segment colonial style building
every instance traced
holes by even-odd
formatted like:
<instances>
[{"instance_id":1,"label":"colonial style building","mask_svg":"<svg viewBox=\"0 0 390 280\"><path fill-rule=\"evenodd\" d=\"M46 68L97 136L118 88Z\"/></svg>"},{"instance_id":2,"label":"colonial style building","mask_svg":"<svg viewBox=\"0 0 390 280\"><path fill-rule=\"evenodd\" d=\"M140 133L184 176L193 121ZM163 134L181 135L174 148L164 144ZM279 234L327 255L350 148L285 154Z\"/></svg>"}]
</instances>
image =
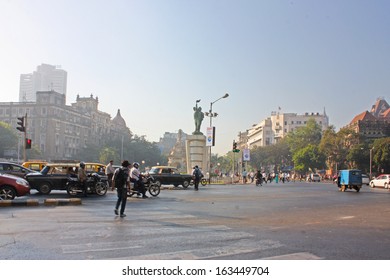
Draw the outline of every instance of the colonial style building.
<instances>
[{"instance_id":1,"label":"colonial style building","mask_svg":"<svg viewBox=\"0 0 390 280\"><path fill-rule=\"evenodd\" d=\"M388 103L382 98L378 98L374 105L372 107L371 112L367 111L361 113L354 117L347 127L353 129L357 133L364 137L369 139L387 137L390 135L390 107Z\"/></svg>"},{"instance_id":2,"label":"colonial style building","mask_svg":"<svg viewBox=\"0 0 390 280\"><path fill-rule=\"evenodd\" d=\"M66 104L65 95L54 91L41 91L36 93L36 102L0 102L0 121L8 123L13 127L17 127L17 118L27 116L27 138L32 139L33 146L37 147L40 151L44 159L50 160L78 159L83 148L102 145L110 139L118 137L125 137L129 139L132 135L118 109L117 115L112 120L109 114L98 110L98 98L91 97L81 97L77 96L77 101L70 106Z\"/></svg>"}]
</instances>

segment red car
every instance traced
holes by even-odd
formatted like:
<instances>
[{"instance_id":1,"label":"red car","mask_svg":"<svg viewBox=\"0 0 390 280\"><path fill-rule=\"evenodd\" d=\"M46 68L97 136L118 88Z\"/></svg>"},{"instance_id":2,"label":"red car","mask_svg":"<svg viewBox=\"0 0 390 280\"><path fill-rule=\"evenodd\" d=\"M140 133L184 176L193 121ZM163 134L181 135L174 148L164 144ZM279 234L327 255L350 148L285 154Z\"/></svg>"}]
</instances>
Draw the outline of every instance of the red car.
<instances>
[{"instance_id":1,"label":"red car","mask_svg":"<svg viewBox=\"0 0 390 280\"><path fill-rule=\"evenodd\" d=\"M16 197L28 195L30 192L30 188L29 184L25 179L11 175L10 175L2 173L0 175L0 200L11 200L15 198Z\"/></svg>"}]
</instances>

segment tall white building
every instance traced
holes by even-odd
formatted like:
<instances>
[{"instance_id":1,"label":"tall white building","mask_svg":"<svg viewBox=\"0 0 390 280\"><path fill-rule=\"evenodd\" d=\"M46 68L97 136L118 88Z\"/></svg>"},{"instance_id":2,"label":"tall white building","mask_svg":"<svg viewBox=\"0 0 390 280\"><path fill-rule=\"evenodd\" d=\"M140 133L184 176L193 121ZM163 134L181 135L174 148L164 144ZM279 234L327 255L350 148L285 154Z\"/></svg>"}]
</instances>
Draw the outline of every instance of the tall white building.
<instances>
[{"instance_id":1,"label":"tall white building","mask_svg":"<svg viewBox=\"0 0 390 280\"><path fill-rule=\"evenodd\" d=\"M59 66L55 66L46 64L41 64L33 73L25 74L21 74L20 79L19 102L36 102L36 92L41 91L54 91L66 95L67 83L67 72L62 69L61 70Z\"/></svg>"},{"instance_id":2,"label":"tall white building","mask_svg":"<svg viewBox=\"0 0 390 280\"><path fill-rule=\"evenodd\" d=\"M272 112L271 116L257 124L248 129L247 144L248 147L251 148L262 146L266 146L274 144L287 135L288 133L293 131L299 127L306 126L308 119L314 119L319 126L321 126L322 130L326 130L329 125L329 119L324 110L324 114L316 113L307 113L300 115L293 113L288 113Z\"/></svg>"}]
</instances>

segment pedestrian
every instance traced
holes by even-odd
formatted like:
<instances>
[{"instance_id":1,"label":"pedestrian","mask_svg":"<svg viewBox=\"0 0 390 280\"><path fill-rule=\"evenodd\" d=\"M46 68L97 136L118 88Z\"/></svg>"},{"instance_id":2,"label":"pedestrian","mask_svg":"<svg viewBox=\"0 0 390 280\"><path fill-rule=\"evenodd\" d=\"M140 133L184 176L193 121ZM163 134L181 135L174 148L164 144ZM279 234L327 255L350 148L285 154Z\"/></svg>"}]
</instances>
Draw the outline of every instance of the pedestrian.
<instances>
[{"instance_id":1,"label":"pedestrian","mask_svg":"<svg viewBox=\"0 0 390 280\"><path fill-rule=\"evenodd\" d=\"M261 186L262 186L263 178L263 176L260 170L257 170L255 177L256 179L256 186L260 185Z\"/></svg>"},{"instance_id":2,"label":"pedestrian","mask_svg":"<svg viewBox=\"0 0 390 280\"><path fill-rule=\"evenodd\" d=\"M242 173L243 183L244 184L246 184L247 180L247 172L245 168Z\"/></svg>"},{"instance_id":3,"label":"pedestrian","mask_svg":"<svg viewBox=\"0 0 390 280\"><path fill-rule=\"evenodd\" d=\"M253 170L251 170L249 174L249 177L251 181L251 183L253 183L255 176L255 174Z\"/></svg>"},{"instance_id":4,"label":"pedestrian","mask_svg":"<svg viewBox=\"0 0 390 280\"><path fill-rule=\"evenodd\" d=\"M115 215L119 215L119 213L121 218L126 217L126 214L124 214L125 209L127 200L127 193L129 185L129 165L130 165L129 161L125 160L121 164L122 166L116 170L114 174L113 181L117 190L117 197L118 197L114 211ZM119 206L120 208L120 212L118 212L119 210Z\"/></svg>"},{"instance_id":5,"label":"pedestrian","mask_svg":"<svg viewBox=\"0 0 390 280\"><path fill-rule=\"evenodd\" d=\"M84 162L80 162L80 168L78 170L78 180L83 191L83 194L86 198L87 194L87 183L86 183L88 175L87 174L85 168L85 164Z\"/></svg>"},{"instance_id":6,"label":"pedestrian","mask_svg":"<svg viewBox=\"0 0 390 280\"><path fill-rule=\"evenodd\" d=\"M113 166L113 160L110 160L109 164L106 166L105 171L106 176L107 174L108 179L109 187L113 192L114 189L114 185L113 187L112 181L115 170L115 168Z\"/></svg>"},{"instance_id":7,"label":"pedestrian","mask_svg":"<svg viewBox=\"0 0 390 280\"><path fill-rule=\"evenodd\" d=\"M193 169L192 175L194 183L194 187L195 191L198 191L199 183L200 181L203 176L201 171L198 166L197 164Z\"/></svg>"}]
</instances>

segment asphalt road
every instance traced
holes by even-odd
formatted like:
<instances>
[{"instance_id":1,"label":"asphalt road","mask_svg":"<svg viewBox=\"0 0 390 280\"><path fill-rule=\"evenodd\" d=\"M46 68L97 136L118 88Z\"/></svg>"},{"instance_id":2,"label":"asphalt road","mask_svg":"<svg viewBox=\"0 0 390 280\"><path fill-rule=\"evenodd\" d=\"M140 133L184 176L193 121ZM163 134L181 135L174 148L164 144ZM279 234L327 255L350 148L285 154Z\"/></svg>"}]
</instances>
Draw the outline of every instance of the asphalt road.
<instances>
[{"instance_id":1,"label":"asphalt road","mask_svg":"<svg viewBox=\"0 0 390 280\"><path fill-rule=\"evenodd\" d=\"M82 199L82 205L20 207L0 207L0 259L19 260L71 260L80 259L101 260L116 259L127 260L131 259L182 260L202 259L227 260L288 259L308 260L313 259L336 260L390 260L390 192L383 189L371 189L365 186L359 193L351 190L344 193L338 191L334 184L297 182L282 184L271 183L258 188L254 185L214 185L203 187L197 192L191 187L185 190L179 188L163 189L158 197L146 199L128 198L125 218L116 217L113 211L116 199L116 192L109 192L103 197L90 196ZM32 194L31 197L42 201L46 198L68 198L66 192L55 192L47 196Z\"/></svg>"}]
</instances>

